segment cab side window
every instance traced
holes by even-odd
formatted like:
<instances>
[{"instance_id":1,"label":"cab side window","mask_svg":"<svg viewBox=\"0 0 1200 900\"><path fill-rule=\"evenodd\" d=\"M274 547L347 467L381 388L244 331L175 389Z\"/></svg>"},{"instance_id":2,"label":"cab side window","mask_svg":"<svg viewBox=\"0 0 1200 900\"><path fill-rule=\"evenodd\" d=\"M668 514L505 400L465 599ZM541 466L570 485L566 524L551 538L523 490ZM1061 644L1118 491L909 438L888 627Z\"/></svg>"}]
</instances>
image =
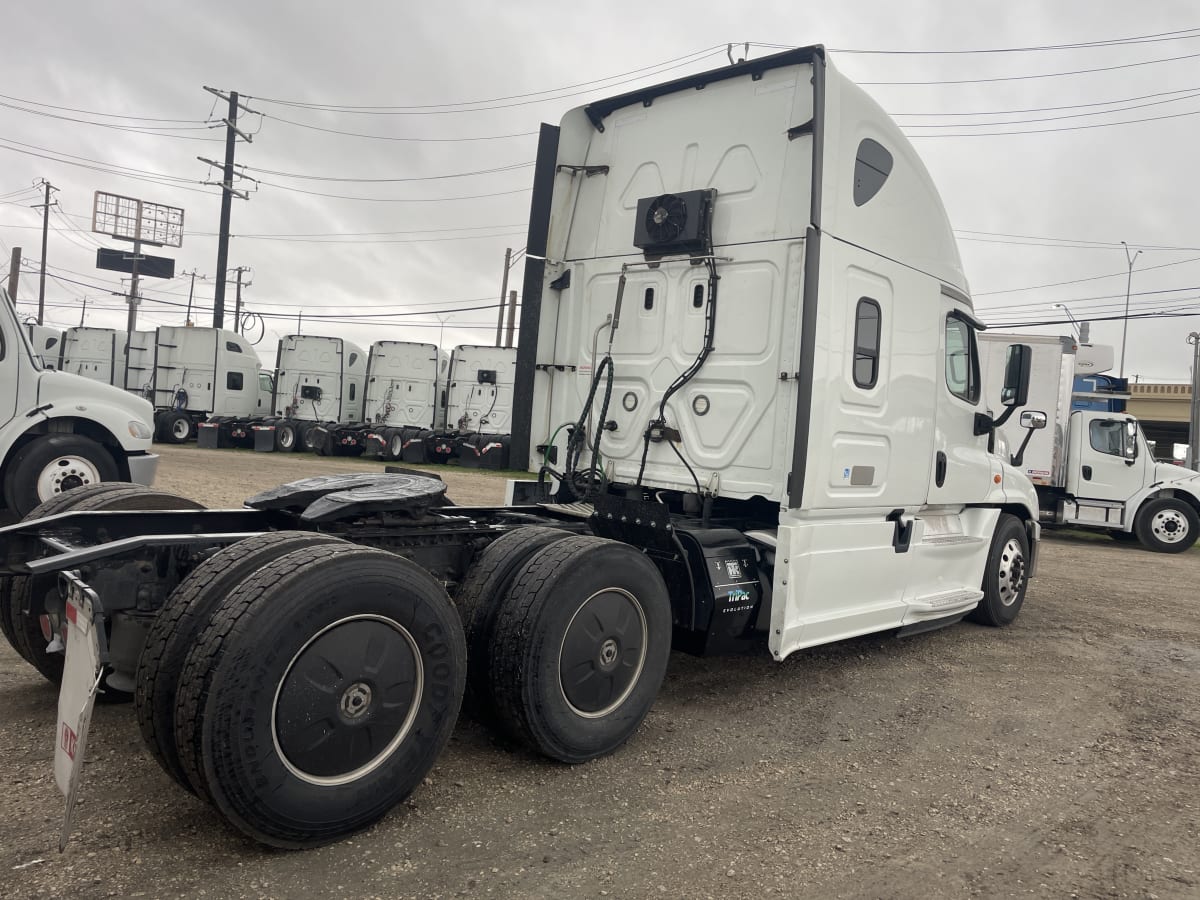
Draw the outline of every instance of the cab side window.
<instances>
[{"instance_id":1,"label":"cab side window","mask_svg":"<svg viewBox=\"0 0 1200 900\"><path fill-rule=\"evenodd\" d=\"M856 312L854 346L853 380L856 387L872 389L878 381L881 325L881 311L878 303L870 298L863 297L858 301Z\"/></svg>"},{"instance_id":2,"label":"cab side window","mask_svg":"<svg viewBox=\"0 0 1200 900\"><path fill-rule=\"evenodd\" d=\"M977 404L980 394L980 382L978 354L973 329L965 320L951 314L946 320L945 333L945 377L947 386L952 394L969 403Z\"/></svg>"}]
</instances>

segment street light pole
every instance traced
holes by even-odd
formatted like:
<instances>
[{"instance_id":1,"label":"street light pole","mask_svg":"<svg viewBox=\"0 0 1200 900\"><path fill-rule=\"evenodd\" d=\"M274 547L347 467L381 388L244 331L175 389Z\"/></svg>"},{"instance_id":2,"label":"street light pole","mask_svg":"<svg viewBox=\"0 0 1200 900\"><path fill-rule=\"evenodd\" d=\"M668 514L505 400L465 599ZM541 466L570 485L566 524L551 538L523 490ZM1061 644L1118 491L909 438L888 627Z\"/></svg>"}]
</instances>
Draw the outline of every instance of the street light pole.
<instances>
[{"instance_id":1,"label":"street light pole","mask_svg":"<svg viewBox=\"0 0 1200 900\"><path fill-rule=\"evenodd\" d=\"M1078 338L1082 343L1082 338L1078 321L1073 315L1065 304L1061 303L1054 303L1052 307L1063 309Z\"/></svg>"},{"instance_id":2,"label":"street light pole","mask_svg":"<svg viewBox=\"0 0 1200 900\"><path fill-rule=\"evenodd\" d=\"M1122 335L1120 368L1119 377L1124 378L1124 370L1127 332L1128 326L1131 280L1133 264L1142 251L1138 250L1131 257L1127 243L1121 240L1127 258L1128 270Z\"/></svg>"}]
</instances>

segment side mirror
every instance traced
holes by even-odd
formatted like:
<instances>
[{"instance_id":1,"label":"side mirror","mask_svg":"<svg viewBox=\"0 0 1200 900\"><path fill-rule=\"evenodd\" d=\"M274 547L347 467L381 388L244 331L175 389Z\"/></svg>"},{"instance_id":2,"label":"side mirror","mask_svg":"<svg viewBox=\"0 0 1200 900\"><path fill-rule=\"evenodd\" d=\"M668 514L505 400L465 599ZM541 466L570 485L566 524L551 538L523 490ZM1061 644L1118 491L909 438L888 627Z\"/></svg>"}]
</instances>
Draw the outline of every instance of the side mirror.
<instances>
[{"instance_id":1,"label":"side mirror","mask_svg":"<svg viewBox=\"0 0 1200 900\"><path fill-rule=\"evenodd\" d=\"M1028 345L1014 344L1007 348L1004 379L1001 395L1001 404L1006 407L1021 407L1027 403L1032 357L1032 350Z\"/></svg>"},{"instance_id":2,"label":"side mirror","mask_svg":"<svg viewBox=\"0 0 1200 900\"><path fill-rule=\"evenodd\" d=\"M1128 418L1125 422L1125 456L1127 464L1132 465L1138 456L1138 444L1137 440L1138 428L1136 420Z\"/></svg>"},{"instance_id":3,"label":"side mirror","mask_svg":"<svg viewBox=\"0 0 1200 900\"><path fill-rule=\"evenodd\" d=\"M1027 429L1024 439L1017 451L1010 459L1011 464L1018 467L1023 464L1023 455L1035 431L1045 428L1049 422L1045 411L1029 410L1022 412L1019 421L1021 427ZM1006 410L1006 415L1011 413L1011 409Z\"/></svg>"}]
</instances>

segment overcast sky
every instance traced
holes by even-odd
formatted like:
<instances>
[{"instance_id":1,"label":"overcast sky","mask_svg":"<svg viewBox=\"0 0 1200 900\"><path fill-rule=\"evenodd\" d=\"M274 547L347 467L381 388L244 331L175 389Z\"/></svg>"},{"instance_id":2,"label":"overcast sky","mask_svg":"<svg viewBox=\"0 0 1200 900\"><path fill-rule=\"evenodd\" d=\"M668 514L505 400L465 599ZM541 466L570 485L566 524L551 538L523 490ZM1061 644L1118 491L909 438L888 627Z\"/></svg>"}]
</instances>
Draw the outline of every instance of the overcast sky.
<instances>
[{"instance_id":1,"label":"overcast sky","mask_svg":"<svg viewBox=\"0 0 1200 900\"><path fill-rule=\"evenodd\" d=\"M727 43L758 57L781 47L823 43L840 69L867 89L914 139L940 189L955 228L977 308L991 325L1063 319L1062 302L1078 320L1122 315L1128 269L1123 240L1134 251L1131 309L1125 371L1144 380L1187 381L1192 361L1187 332L1200 329L1200 242L1195 158L1200 128L1200 10L1193 0L1148 0L1139 4L1076 0L876 2L613 2L584 6L559 2L326 2L17 3L7 11L0 122L0 268L17 245L24 256L18 310L36 313L40 248L40 179L54 184L46 292L48 324L77 325L85 295L88 325L125 327L119 274L95 269L97 237L89 233L94 190L185 208L185 239L175 255L177 273L196 270L196 324L211 325L220 200L218 172L196 158L223 159L225 103L203 89L238 90L255 114L240 113L240 124L254 139L236 147L250 199L234 201L229 266L248 266L245 308L267 315L260 353L272 360L278 335L293 332L302 309L304 333L338 334L365 346L378 339L435 341L444 325L444 344L493 342L505 247L524 247L538 125L590 100L725 64ZM183 323L190 278L144 281L138 327ZM1121 321L1096 321L1092 341L1121 347ZM378 313L364 325L319 319ZM513 266L510 287L521 288L520 264ZM1105 46L1019 50L1098 42ZM1068 334L1068 324L1035 329Z\"/></svg>"}]
</instances>

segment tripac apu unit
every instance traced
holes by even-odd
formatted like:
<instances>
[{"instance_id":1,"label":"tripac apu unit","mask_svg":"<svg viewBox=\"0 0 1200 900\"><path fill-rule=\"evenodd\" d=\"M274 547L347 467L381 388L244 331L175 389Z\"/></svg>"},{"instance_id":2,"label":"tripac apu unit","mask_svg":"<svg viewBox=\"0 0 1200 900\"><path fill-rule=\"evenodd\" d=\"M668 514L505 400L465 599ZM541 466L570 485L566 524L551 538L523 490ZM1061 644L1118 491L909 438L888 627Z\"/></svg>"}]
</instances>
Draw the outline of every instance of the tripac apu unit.
<instances>
[{"instance_id":1,"label":"tripac apu unit","mask_svg":"<svg viewBox=\"0 0 1200 900\"><path fill-rule=\"evenodd\" d=\"M711 248L711 219L716 190L704 189L639 199L633 244L650 257L686 252L694 254L708 252Z\"/></svg>"}]
</instances>

